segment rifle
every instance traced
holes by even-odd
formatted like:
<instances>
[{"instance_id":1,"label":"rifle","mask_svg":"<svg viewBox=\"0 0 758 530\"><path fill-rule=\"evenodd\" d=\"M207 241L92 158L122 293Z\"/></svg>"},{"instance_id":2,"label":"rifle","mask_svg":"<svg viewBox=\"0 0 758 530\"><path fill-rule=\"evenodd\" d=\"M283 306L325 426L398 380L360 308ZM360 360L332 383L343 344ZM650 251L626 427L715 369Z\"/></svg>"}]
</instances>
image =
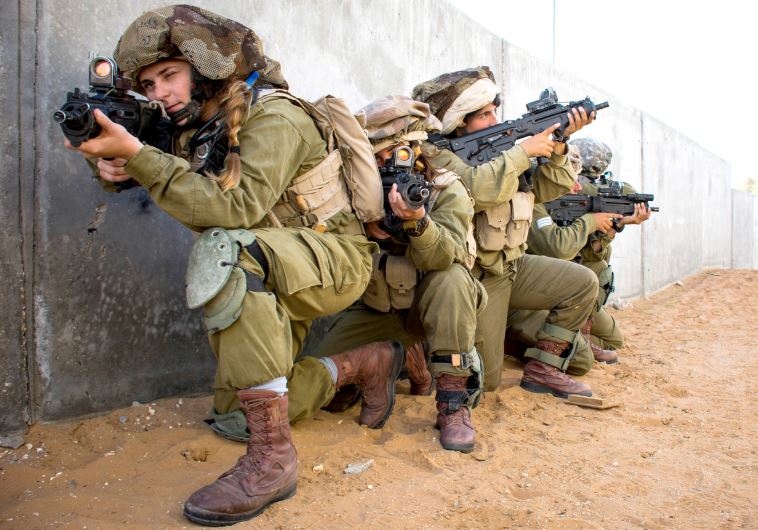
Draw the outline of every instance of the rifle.
<instances>
[{"instance_id":1,"label":"rifle","mask_svg":"<svg viewBox=\"0 0 758 530\"><path fill-rule=\"evenodd\" d=\"M389 201L388 196L393 184L397 184L397 191L408 206L415 209L425 205L430 197L433 185L425 179L424 175L414 169L415 160L416 158L412 148L408 146L399 146L394 150L392 155L379 170L384 193L384 201L385 217L382 223L384 230L395 237L401 237L403 220L398 218L392 210Z\"/></svg>"},{"instance_id":2,"label":"rifle","mask_svg":"<svg viewBox=\"0 0 758 530\"><path fill-rule=\"evenodd\" d=\"M584 100L565 103L559 103L554 89L548 87L541 92L539 99L526 105L528 112L518 119L510 120L476 132L448 140L438 134L430 135L429 140L442 149L449 149L470 166L477 166L487 162L498 156L503 152L513 147L518 140L541 133L554 124L561 123L556 132L561 133L569 124L567 113L574 108L583 107L588 114L609 107L608 101L596 104L591 101L588 95Z\"/></svg>"},{"instance_id":3,"label":"rifle","mask_svg":"<svg viewBox=\"0 0 758 530\"><path fill-rule=\"evenodd\" d=\"M67 94L67 102L53 114L53 119L60 124L64 134L75 148L98 135L101 129L93 115L94 109L99 109L111 120L124 126L131 134L158 147L154 138L148 138L147 134L170 126L170 122L157 126L163 115L160 103L148 102L146 98L130 92L132 84L130 78L117 75L117 65L113 59L101 56L92 58L89 68L90 93L84 93L77 88Z\"/></svg>"},{"instance_id":4,"label":"rifle","mask_svg":"<svg viewBox=\"0 0 758 530\"><path fill-rule=\"evenodd\" d=\"M567 194L555 200L544 203L545 208L551 217L558 226L568 226L576 219L587 213L594 213L599 212L620 214L624 216L632 215L634 211L634 204L644 203L647 208L649 203L655 199L653 194L634 193L628 194L621 193L622 182L611 182L611 186L598 188L598 196ZM613 219L613 225L616 230L619 219ZM650 207L650 211L659 212L659 207Z\"/></svg>"}]
</instances>

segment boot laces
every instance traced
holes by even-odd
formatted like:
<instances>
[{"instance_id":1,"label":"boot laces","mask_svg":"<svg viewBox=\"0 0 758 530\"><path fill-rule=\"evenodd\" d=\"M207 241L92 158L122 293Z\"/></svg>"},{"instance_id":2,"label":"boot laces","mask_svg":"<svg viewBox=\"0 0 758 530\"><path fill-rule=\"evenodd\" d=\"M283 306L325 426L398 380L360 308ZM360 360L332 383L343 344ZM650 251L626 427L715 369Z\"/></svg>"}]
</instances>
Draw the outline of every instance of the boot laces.
<instances>
[{"instance_id":1,"label":"boot laces","mask_svg":"<svg viewBox=\"0 0 758 530\"><path fill-rule=\"evenodd\" d=\"M255 471L271 452L272 448L270 441L273 430L270 419L263 401L252 401L244 403L243 406L247 417L250 434L247 453L241 456L235 465L230 471L231 474L238 469L248 472Z\"/></svg>"}]
</instances>

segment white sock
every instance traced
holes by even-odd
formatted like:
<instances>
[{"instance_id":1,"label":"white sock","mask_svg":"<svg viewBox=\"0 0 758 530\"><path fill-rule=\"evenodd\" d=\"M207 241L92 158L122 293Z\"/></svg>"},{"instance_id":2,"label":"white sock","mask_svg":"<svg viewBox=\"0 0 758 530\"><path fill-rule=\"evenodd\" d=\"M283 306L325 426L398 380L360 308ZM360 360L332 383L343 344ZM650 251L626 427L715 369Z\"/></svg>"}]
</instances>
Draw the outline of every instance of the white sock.
<instances>
[{"instance_id":1,"label":"white sock","mask_svg":"<svg viewBox=\"0 0 758 530\"><path fill-rule=\"evenodd\" d=\"M250 387L251 390L257 390L272 391L277 393L280 395L287 393L287 381L286 377L282 376L274 379L268 382L258 386Z\"/></svg>"},{"instance_id":2,"label":"white sock","mask_svg":"<svg viewBox=\"0 0 758 530\"><path fill-rule=\"evenodd\" d=\"M336 365L332 359L328 357L317 359L325 366L329 373L332 379L333 384L336 384L338 374Z\"/></svg>"}]
</instances>

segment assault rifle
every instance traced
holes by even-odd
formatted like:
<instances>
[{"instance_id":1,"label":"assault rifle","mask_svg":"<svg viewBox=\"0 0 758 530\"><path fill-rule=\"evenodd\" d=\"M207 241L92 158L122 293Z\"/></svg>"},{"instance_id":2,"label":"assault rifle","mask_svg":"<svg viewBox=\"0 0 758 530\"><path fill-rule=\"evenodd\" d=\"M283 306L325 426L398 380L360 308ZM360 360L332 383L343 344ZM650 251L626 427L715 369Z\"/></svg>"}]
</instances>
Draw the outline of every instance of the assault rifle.
<instances>
[{"instance_id":1,"label":"assault rifle","mask_svg":"<svg viewBox=\"0 0 758 530\"><path fill-rule=\"evenodd\" d=\"M392 235L397 237L402 231L403 220L398 218L392 210L390 205L388 196L393 184L397 184L397 191L409 207L416 209L426 204L431 194L432 184L425 179L424 175L414 169L415 157L412 147L400 146L395 149L392 155L379 170L384 193L384 201L385 217L383 223L383 229Z\"/></svg>"},{"instance_id":2,"label":"assault rifle","mask_svg":"<svg viewBox=\"0 0 758 530\"><path fill-rule=\"evenodd\" d=\"M537 135L556 123L561 123L556 133L561 133L569 124L567 113L574 108L583 107L587 114L609 107L608 101L596 104L587 97L583 100L559 104L555 90L549 87L542 91L538 100L526 104L528 112L518 119L510 120L476 132L448 140L439 135L431 135L429 140L442 149L449 149L470 166L477 166L487 162L514 146L517 141L526 137Z\"/></svg>"},{"instance_id":3,"label":"assault rifle","mask_svg":"<svg viewBox=\"0 0 758 530\"><path fill-rule=\"evenodd\" d=\"M599 212L620 214L625 217L634 214L634 204L644 203L647 208L649 203L654 200L654 195L640 193L622 194L622 182L611 182L609 186L598 188L598 196L567 194L555 200L544 203L545 208L551 217L558 226L568 226L576 219L587 213L595 213ZM650 207L650 211L659 212L659 207ZM618 219L613 219L613 226L617 229Z\"/></svg>"},{"instance_id":4,"label":"assault rifle","mask_svg":"<svg viewBox=\"0 0 758 530\"><path fill-rule=\"evenodd\" d=\"M84 93L77 88L67 94L67 101L52 117L61 127L66 138L76 147L99 134L101 129L94 117L93 110L99 109L114 122L123 125L131 134L154 145L146 135L161 118L163 113L158 103L148 101L143 97L130 92L132 86L131 79L117 74L117 65L113 59L97 55L89 64L89 73L90 93Z\"/></svg>"}]
</instances>

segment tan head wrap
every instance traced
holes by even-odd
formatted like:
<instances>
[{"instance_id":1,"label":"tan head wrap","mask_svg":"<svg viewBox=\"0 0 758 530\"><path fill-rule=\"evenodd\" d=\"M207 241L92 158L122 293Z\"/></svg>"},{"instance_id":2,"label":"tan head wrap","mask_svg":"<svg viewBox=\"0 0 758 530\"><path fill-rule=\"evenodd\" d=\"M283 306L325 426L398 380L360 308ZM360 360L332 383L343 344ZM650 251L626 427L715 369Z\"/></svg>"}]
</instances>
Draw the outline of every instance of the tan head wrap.
<instances>
[{"instance_id":1,"label":"tan head wrap","mask_svg":"<svg viewBox=\"0 0 758 530\"><path fill-rule=\"evenodd\" d=\"M405 141L425 140L428 132L439 131L441 124L431 113L428 105L405 96L386 96L375 100L361 109L358 114L359 120L363 120L375 153L392 145Z\"/></svg>"},{"instance_id":2,"label":"tan head wrap","mask_svg":"<svg viewBox=\"0 0 758 530\"><path fill-rule=\"evenodd\" d=\"M432 112L442 123L442 134L447 135L464 124L463 120L466 115L480 109L493 101L500 91L495 82L494 76L487 65L474 68L443 74L431 80L419 84L413 89L412 94L413 99L429 104Z\"/></svg>"}]
</instances>

